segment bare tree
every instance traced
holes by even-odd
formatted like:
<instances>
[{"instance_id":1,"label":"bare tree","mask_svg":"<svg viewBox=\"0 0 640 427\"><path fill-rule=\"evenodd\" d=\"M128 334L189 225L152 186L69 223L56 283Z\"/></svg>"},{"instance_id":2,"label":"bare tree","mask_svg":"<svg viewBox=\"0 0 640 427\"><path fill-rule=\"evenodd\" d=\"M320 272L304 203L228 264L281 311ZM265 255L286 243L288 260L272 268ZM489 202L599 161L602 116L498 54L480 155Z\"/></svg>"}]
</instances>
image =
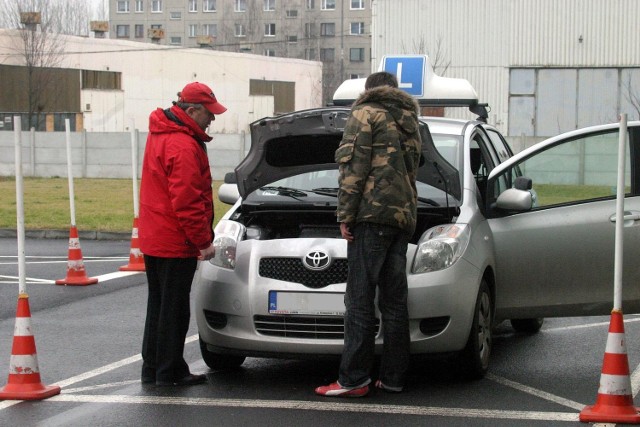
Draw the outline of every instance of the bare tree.
<instances>
[{"instance_id":1,"label":"bare tree","mask_svg":"<svg viewBox=\"0 0 640 427\"><path fill-rule=\"evenodd\" d=\"M428 56L434 71L437 75L441 76L445 75L451 63L451 60L447 59L445 54L441 35L434 42L435 44L431 50L428 44L424 37L413 41L411 49L407 48L403 42L401 45L401 49L404 54L423 54Z\"/></svg>"},{"instance_id":2,"label":"bare tree","mask_svg":"<svg viewBox=\"0 0 640 427\"><path fill-rule=\"evenodd\" d=\"M623 94L625 98L630 105L635 111L638 119L640 119L640 89L632 85L632 80L631 75L629 73L627 81L623 83Z\"/></svg>"}]
</instances>

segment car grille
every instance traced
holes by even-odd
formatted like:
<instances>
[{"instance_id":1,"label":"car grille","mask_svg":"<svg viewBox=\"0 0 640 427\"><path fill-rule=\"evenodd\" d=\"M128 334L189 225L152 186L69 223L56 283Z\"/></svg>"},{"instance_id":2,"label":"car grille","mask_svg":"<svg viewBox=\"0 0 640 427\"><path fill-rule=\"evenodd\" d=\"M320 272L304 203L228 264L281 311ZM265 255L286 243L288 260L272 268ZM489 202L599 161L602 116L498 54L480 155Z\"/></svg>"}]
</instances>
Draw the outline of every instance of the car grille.
<instances>
[{"instance_id":1,"label":"car grille","mask_svg":"<svg viewBox=\"0 0 640 427\"><path fill-rule=\"evenodd\" d=\"M344 322L343 317L314 316L291 316L272 315L268 316L254 316L254 324L256 329L260 334L272 336L307 339L344 339ZM376 318L376 335L379 331L380 321Z\"/></svg>"},{"instance_id":2,"label":"car grille","mask_svg":"<svg viewBox=\"0 0 640 427\"><path fill-rule=\"evenodd\" d=\"M313 271L306 268L303 264L301 258L273 257L261 258L259 266L259 275L263 277L290 282L299 283L307 287L316 289L325 287L331 284L342 283L346 283L348 269L347 260L343 258L333 260L332 264L327 269L320 271Z\"/></svg>"}]
</instances>

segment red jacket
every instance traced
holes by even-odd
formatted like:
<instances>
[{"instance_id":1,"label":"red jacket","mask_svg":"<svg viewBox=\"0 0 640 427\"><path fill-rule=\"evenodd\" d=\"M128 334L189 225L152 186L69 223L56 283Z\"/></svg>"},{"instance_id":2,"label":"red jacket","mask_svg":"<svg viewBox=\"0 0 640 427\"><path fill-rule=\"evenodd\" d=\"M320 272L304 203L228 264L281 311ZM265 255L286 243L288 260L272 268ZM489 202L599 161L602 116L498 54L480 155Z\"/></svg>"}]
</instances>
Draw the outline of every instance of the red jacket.
<instances>
[{"instance_id":1,"label":"red jacket","mask_svg":"<svg viewBox=\"0 0 640 427\"><path fill-rule=\"evenodd\" d=\"M158 109L151 113L143 163L140 193L140 206L138 226L140 250L145 254L158 257L176 258L198 257L200 250L209 247L213 239L212 223L214 215L213 208L212 181L205 143L212 139L182 110L175 106L167 110Z\"/></svg>"}]
</instances>

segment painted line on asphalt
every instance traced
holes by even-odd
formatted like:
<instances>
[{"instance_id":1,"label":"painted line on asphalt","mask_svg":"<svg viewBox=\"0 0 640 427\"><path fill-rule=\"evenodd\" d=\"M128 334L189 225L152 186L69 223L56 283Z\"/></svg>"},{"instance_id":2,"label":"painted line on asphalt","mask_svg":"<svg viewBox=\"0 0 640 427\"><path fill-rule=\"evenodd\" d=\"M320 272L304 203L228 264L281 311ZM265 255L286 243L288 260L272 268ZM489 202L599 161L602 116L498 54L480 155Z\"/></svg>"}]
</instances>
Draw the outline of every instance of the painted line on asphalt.
<instances>
[{"instance_id":1,"label":"painted line on asphalt","mask_svg":"<svg viewBox=\"0 0 640 427\"><path fill-rule=\"evenodd\" d=\"M569 330L583 329L592 327L603 326L610 326L610 321L606 322L602 322L586 324L560 327L546 329L542 329L542 332L555 332L559 331L561 332ZM628 318L624 320L624 323L632 323L640 321L640 317L635 316L629 320Z\"/></svg>"},{"instance_id":2,"label":"painted line on asphalt","mask_svg":"<svg viewBox=\"0 0 640 427\"><path fill-rule=\"evenodd\" d=\"M523 384L489 373L485 377L490 380L514 389L521 391L539 398L553 402L573 409L582 410L586 405L567 399L558 396Z\"/></svg>"},{"instance_id":3,"label":"painted line on asphalt","mask_svg":"<svg viewBox=\"0 0 640 427\"><path fill-rule=\"evenodd\" d=\"M116 279L123 277L145 273L140 271L122 271L124 272L117 271L119 272L114 272L96 276L89 276L98 279L98 282L103 282ZM42 279L32 278L25 278L25 281L29 284L53 284L56 282L53 280ZM0 275L0 279L10 279L0 281L0 284L16 284L20 278L17 276L8 276Z\"/></svg>"},{"instance_id":4,"label":"painted line on asphalt","mask_svg":"<svg viewBox=\"0 0 640 427\"><path fill-rule=\"evenodd\" d=\"M432 407L395 405L354 404L335 402L321 402L286 400L221 399L207 398L193 398L149 396L107 395L76 395L63 393L48 399L47 401L81 403L95 403L170 405L200 406L217 407L242 408L281 409L327 411L332 412L369 413L454 417L497 419L533 420L542 421L559 421L574 422L579 421L579 413L528 411L490 410L461 408Z\"/></svg>"}]
</instances>

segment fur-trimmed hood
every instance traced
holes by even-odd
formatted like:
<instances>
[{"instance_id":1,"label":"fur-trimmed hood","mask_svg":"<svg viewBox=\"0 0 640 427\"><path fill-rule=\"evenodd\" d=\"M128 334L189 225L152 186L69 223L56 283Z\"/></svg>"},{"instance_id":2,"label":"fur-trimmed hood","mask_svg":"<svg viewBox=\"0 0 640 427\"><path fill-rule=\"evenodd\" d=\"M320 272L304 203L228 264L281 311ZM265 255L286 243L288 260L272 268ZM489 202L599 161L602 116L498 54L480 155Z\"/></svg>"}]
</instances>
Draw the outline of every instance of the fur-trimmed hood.
<instances>
[{"instance_id":1,"label":"fur-trimmed hood","mask_svg":"<svg viewBox=\"0 0 640 427\"><path fill-rule=\"evenodd\" d=\"M378 104L388 111L394 119L406 132L411 133L416 132L417 116L419 112L419 106L416 100L408 94L400 89L387 86L379 86L367 90L354 102L353 107L356 108L364 104ZM405 119L409 117L413 118L410 121Z\"/></svg>"}]
</instances>

